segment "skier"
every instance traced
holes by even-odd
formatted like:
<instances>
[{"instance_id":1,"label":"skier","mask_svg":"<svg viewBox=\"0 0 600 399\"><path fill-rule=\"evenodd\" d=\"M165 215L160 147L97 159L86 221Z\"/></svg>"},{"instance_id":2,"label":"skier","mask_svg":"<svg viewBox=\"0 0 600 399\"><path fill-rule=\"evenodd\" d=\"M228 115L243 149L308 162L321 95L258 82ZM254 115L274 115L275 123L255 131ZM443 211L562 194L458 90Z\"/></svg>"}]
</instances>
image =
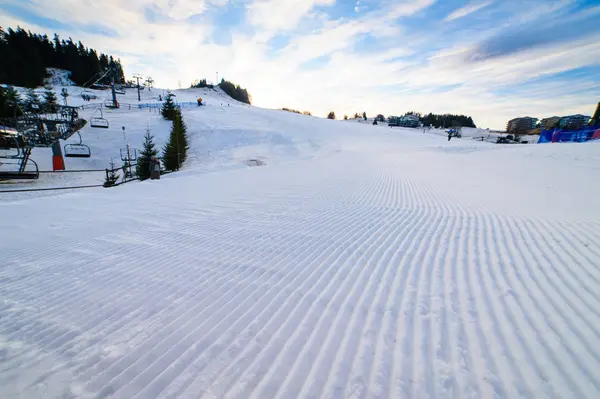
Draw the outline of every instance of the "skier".
<instances>
[{"instance_id":1,"label":"skier","mask_svg":"<svg viewBox=\"0 0 600 399\"><path fill-rule=\"evenodd\" d=\"M452 131L450 130L448 130L448 141L450 141L452 137Z\"/></svg>"}]
</instances>

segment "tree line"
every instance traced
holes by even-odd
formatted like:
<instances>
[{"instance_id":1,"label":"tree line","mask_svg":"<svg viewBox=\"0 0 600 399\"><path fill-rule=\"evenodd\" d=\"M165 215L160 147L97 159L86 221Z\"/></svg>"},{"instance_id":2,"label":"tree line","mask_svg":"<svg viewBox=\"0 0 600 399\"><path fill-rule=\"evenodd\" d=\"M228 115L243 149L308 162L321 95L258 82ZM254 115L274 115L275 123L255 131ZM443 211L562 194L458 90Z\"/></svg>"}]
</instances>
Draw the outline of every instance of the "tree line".
<instances>
[{"instance_id":1,"label":"tree line","mask_svg":"<svg viewBox=\"0 0 600 399\"><path fill-rule=\"evenodd\" d=\"M24 99L12 86L4 87L0 87L0 118L12 118L20 116L25 112L30 113L56 113L59 109L57 97L52 86L46 85L41 97L37 92L30 88L26 90ZM64 102L69 95L67 90L63 88L61 95Z\"/></svg>"},{"instance_id":2,"label":"tree line","mask_svg":"<svg viewBox=\"0 0 600 399\"><path fill-rule=\"evenodd\" d=\"M434 113L423 114L416 112L408 112L407 115L414 115L418 116L423 126L428 126L432 125L436 128L447 128L459 126L464 127L470 127L475 128L476 126L471 116L451 114L432 114Z\"/></svg>"},{"instance_id":3,"label":"tree line","mask_svg":"<svg viewBox=\"0 0 600 399\"><path fill-rule=\"evenodd\" d=\"M367 118L366 112L363 112L362 115L358 113L355 113L353 117L353 119L364 119L366 122ZM334 111L330 111L327 116L327 119L335 120L336 119L336 115ZM346 113L343 117L344 120L348 120L349 118L347 114Z\"/></svg>"},{"instance_id":4,"label":"tree line","mask_svg":"<svg viewBox=\"0 0 600 399\"><path fill-rule=\"evenodd\" d=\"M56 33L51 41L47 35L35 34L21 28L4 30L0 26L0 82L13 85L33 88L43 85L47 67L60 68L71 72L69 77L75 84L82 86L87 83L102 72L112 69L116 84L125 82L123 70L120 60L115 60L112 56L100 53L93 49L85 47L80 40L76 43L70 38L62 41ZM111 76L107 75L98 83L105 84L110 82Z\"/></svg>"},{"instance_id":5,"label":"tree line","mask_svg":"<svg viewBox=\"0 0 600 399\"><path fill-rule=\"evenodd\" d=\"M199 79L201 80L197 80L191 83L190 88L210 88L210 89L214 88L214 85L212 84L207 83L207 79Z\"/></svg>"},{"instance_id":6,"label":"tree line","mask_svg":"<svg viewBox=\"0 0 600 399\"><path fill-rule=\"evenodd\" d=\"M240 86L226 80L222 79L220 83L217 86L221 88L224 92L232 98L236 100L251 105L251 96L248 91ZM214 88L214 84L209 84L206 79L195 80L195 81L191 83L190 88Z\"/></svg>"},{"instance_id":7,"label":"tree line","mask_svg":"<svg viewBox=\"0 0 600 399\"><path fill-rule=\"evenodd\" d=\"M222 79L219 86L223 91L231 97L236 100L247 104L251 104L251 97L247 90L242 88L240 85L236 85L233 83Z\"/></svg>"},{"instance_id":8,"label":"tree line","mask_svg":"<svg viewBox=\"0 0 600 399\"><path fill-rule=\"evenodd\" d=\"M282 110L289 112L305 115L310 116L312 116L312 113L309 111L301 111L294 109L286 107L283 107Z\"/></svg>"},{"instance_id":9,"label":"tree line","mask_svg":"<svg viewBox=\"0 0 600 399\"><path fill-rule=\"evenodd\" d=\"M423 126L427 126L431 125L437 128L447 128L460 126L463 127L471 127L475 128L476 126L471 116L448 114L437 114L429 113L424 115L420 113L411 111L405 114L408 115L416 115L419 119ZM353 119L362 119L367 120L366 111L361 114L357 112L353 115ZM382 114L378 114L375 119L377 122L385 122L385 116ZM326 118L331 119L336 119L335 111L330 111ZM348 115L344 115L343 120L349 120Z\"/></svg>"}]
</instances>

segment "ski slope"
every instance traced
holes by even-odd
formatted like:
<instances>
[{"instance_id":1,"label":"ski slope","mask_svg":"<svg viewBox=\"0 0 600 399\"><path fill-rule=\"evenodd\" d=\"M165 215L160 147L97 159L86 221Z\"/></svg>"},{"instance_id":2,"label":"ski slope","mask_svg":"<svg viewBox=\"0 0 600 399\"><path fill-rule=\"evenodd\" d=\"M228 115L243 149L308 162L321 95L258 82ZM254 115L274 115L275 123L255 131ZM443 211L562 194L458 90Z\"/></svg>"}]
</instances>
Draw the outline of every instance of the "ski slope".
<instances>
[{"instance_id":1,"label":"ski slope","mask_svg":"<svg viewBox=\"0 0 600 399\"><path fill-rule=\"evenodd\" d=\"M287 112L256 109L232 99L219 89L185 89L173 91L176 102L185 104L183 111L191 143L190 159L184 170L193 169L193 173L244 167L247 160L268 156L270 163L310 157L319 152L339 150L335 139L322 137L329 133L327 126L313 123L318 118L308 117L299 119ZM89 184L102 184L105 176L104 170L113 160L117 167L121 166L120 150L129 145L140 150L147 130L154 136L154 141L161 152L169 136L171 124L159 115L159 96L165 97L167 91L156 89L142 91L139 103L136 89L127 89L125 95L117 95L121 109L107 109L101 105L112 98L109 90L103 91L69 87L68 105L85 106L78 114L89 122L94 117L103 116L109 123L109 128L92 128L89 123L80 131L82 143L90 147L92 158L65 158L67 173L42 173L36 181L0 181L0 191L24 189L78 186ZM32 158L42 171L52 171L52 152L50 148L34 148ZM58 192L47 192L4 194L0 195L0 201L54 195ZM286 135L287 127L291 123L297 131L302 128L302 134ZM97 95L97 99L85 103L80 97L84 93ZM79 143L78 134L65 141L60 140L62 145ZM199 107L192 105L199 96L203 98L205 106ZM138 104L155 105L153 109L137 109ZM97 170L89 173L68 173L73 170ZM55 91L60 94L61 86L55 86ZM275 112L277 116L274 124L271 115Z\"/></svg>"},{"instance_id":2,"label":"ski slope","mask_svg":"<svg viewBox=\"0 0 600 399\"><path fill-rule=\"evenodd\" d=\"M600 396L600 212L593 202L599 196L600 144L502 146L425 134L419 131L321 119L238 104L222 105L216 96L206 107L183 109L191 141L190 160L183 170L154 181L43 196L0 196L0 397L5 398L442 398L596 398ZM123 141L119 125L127 124L131 141L140 141L148 123L160 144L168 137L168 124L148 111L113 113L107 133L82 133L98 157L85 162L106 162ZM262 159L267 166L247 167L246 159ZM177 99L197 97L194 91L181 91Z\"/></svg>"}]
</instances>

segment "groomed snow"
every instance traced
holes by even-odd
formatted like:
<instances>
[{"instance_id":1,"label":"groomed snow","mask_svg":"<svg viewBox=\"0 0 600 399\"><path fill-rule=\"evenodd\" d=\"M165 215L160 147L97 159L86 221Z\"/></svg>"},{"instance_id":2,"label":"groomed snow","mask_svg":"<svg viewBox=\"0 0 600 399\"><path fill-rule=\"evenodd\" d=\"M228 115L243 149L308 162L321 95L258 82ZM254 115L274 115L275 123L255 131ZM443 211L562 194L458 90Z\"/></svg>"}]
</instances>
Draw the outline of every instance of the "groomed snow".
<instances>
[{"instance_id":1,"label":"groomed snow","mask_svg":"<svg viewBox=\"0 0 600 399\"><path fill-rule=\"evenodd\" d=\"M594 202L600 195L597 178L600 167L600 143L508 146L453 139L412 130L333 121L235 104L221 106L216 96L207 107L183 110L191 140L191 157L184 170L155 181L41 196L0 196L0 397L127 398L319 398L456 398L529 397L600 398L600 212ZM168 134L168 124L148 111L111 113L111 129L103 133L87 130L82 135L98 156L89 160L102 168L123 142L120 125L127 124L131 142L140 141L147 123L162 145ZM262 159L267 166L247 167L247 159ZM198 96L195 91L180 91L177 99Z\"/></svg>"}]
</instances>

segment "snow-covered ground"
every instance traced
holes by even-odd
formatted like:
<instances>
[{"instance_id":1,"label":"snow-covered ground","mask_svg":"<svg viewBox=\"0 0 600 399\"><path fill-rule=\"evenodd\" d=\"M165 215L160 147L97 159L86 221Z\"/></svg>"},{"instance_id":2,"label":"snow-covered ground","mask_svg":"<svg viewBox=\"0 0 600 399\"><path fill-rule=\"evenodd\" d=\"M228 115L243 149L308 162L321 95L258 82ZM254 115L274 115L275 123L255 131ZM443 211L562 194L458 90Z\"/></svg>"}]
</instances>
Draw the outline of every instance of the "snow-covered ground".
<instances>
[{"instance_id":1,"label":"snow-covered ground","mask_svg":"<svg viewBox=\"0 0 600 399\"><path fill-rule=\"evenodd\" d=\"M193 397L262 398L330 397L381 398L600 397L600 212L594 201L599 197L600 143L502 146L465 139L448 141L441 135L321 119L230 102L220 93L205 93L208 107L183 109L191 140L190 160L183 170L160 179L116 188L53 193L0 194L0 397L155 398ZM68 168L103 168L123 144L122 125L131 144L139 143L148 125L160 145L166 140L170 125L153 112L121 110L105 114L112 126L106 130L86 128L81 135L95 155L89 160L68 161ZM176 91L178 101L192 101L202 90ZM245 160L262 159L267 166L247 167ZM50 155L35 149L40 164ZM34 185L50 184L42 178Z\"/></svg>"}]
</instances>

